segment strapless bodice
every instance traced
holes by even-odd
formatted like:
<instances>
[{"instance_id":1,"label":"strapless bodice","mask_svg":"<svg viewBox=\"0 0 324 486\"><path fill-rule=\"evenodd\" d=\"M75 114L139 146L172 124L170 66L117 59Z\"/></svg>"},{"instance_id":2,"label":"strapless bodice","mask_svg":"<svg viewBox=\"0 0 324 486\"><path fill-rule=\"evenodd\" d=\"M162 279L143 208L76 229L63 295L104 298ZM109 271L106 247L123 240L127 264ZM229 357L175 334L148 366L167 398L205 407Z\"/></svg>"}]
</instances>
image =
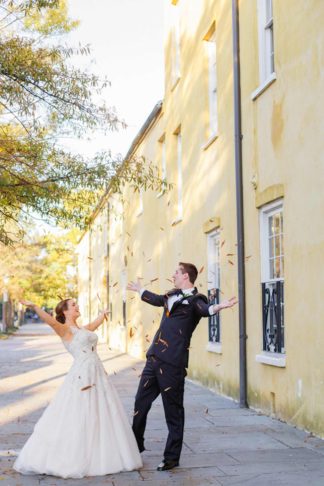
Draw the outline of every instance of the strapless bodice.
<instances>
[{"instance_id":1,"label":"strapless bodice","mask_svg":"<svg viewBox=\"0 0 324 486\"><path fill-rule=\"evenodd\" d=\"M97 349L98 337L95 332L90 331L85 328L77 328L71 327L71 329L73 336L71 341L62 340L64 345L68 352L72 354L75 359L80 357L85 358L87 354L88 356L94 355L97 356Z\"/></svg>"}]
</instances>

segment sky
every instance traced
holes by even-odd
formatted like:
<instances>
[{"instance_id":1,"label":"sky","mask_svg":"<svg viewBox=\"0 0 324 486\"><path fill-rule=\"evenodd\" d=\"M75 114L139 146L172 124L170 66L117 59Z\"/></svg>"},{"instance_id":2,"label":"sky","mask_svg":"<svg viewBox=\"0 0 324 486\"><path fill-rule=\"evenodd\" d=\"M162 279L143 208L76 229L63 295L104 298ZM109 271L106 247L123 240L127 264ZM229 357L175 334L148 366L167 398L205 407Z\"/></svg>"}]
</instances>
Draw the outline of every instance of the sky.
<instances>
[{"instance_id":1,"label":"sky","mask_svg":"<svg viewBox=\"0 0 324 486\"><path fill-rule=\"evenodd\" d=\"M163 6L164 0L91 0L69 0L69 16L80 21L80 25L74 32L70 33L66 39L68 43L76 46L89 44L92 52L90 56L79 56L72 59L75 65L82 68L86 67L90 71L103 76L107 76L112 85L106 92L106 101L109 106L115 106L120 117L126 121L128 128L117 133L109 133L105 136L99 135L92 137L90 142L86 141L68 142L73 151L82 151L83 155L89 156L97 151L110 149L114 153L126 154L134 138L157 102L163 98L164 88L163 27ZM95 58L95 62L90 61Z\"/></svg>"}]
</instances>

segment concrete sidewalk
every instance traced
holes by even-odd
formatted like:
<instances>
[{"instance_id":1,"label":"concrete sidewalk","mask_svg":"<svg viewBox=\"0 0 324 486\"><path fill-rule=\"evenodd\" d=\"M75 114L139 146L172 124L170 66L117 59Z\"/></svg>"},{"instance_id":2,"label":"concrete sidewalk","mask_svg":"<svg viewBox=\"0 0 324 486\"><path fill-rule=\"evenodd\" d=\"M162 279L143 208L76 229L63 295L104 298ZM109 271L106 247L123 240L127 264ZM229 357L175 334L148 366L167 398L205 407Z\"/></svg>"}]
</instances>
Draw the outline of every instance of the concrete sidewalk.
<instances>
[{"instance_id":1,"label":"concrete sidewalk","mask_svg":"<svg viewBox=\"0 0 324 486\"><path fill-rule=\"evenodd\" d=\"M144 467L141 471L79 480L64 480L53 477L39 476L22 476L11 469L15 453L21 448L31 432L36 421L57 390L72 362L71 358L57 337L44 324L29 324L22 327L15 336L0 342L0 486L66 485L163 486L175 484L179 486L234 485L263 486L324 486L324 441L281 422L259 414L251 410L241 409L232 401L219 396L202 387L187 381L185 396L186 424L183 450L180 467L168 472L157 472L156 467L162 458L167 431L160 399L155 402L149 415L146 442L147 450L143 454ZM125 354L109 351L107 345L100 345L100 353L107 371L117 388L131 421L134 398L143 363Z\"/></svg>"}]
</instances>

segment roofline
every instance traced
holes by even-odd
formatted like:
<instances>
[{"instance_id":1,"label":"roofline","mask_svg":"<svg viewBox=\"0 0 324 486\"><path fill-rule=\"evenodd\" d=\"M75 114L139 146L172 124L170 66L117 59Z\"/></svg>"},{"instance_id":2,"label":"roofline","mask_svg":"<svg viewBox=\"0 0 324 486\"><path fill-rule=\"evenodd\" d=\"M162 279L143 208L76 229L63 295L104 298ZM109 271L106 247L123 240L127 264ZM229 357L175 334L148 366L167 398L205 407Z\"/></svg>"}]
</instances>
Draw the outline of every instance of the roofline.
<instances>
[{"instance_id":1,"label":"roofline","mask_svg":"<svg viewBox=\"0 0 324 486\"><path fill-rule=\"evenodd\" d=\"M122 163L121 167L129 160L134 153L145 136L151 128L157 119L161 112L163 104L163 100L160 100L155 106L135 137ZM110 183L105 193L101 198L99 202L93 212L87 229L83 232L78 242L79 245L85 235L88 231L92 223L108 197L111 189L111 185Z\"/></svg>"}]
</instances>

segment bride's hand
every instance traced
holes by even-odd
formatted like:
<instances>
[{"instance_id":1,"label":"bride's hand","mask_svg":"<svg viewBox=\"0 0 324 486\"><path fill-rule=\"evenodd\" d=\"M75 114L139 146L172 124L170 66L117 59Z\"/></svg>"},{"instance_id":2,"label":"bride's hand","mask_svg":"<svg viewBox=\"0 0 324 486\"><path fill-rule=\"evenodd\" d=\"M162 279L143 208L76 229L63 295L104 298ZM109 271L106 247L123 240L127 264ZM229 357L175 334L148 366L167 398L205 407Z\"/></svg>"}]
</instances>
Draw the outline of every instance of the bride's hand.
<instances>
[{"instance_id":1,"label":"bride's hand","mask_svg":"<svg viewBox=\"0 0 324 486\"><path fill-rule=\"evenodd\" d=\"M106 309L102 311L101 314L106 321L108 321L108 316L110 313L111 312L107 309Z\"/></svg>"},{"instance_id":2,"label":"bride's hand","mask_svg":"<svg viewBox=\"0 0 324 486\"><path fill-rule=\"evenodd\" d=\"M27 300L20 300L20 303L25 306L28 307L32 308L36 306L37 305L32 302Z\"/></svg>"}]
</instances>

